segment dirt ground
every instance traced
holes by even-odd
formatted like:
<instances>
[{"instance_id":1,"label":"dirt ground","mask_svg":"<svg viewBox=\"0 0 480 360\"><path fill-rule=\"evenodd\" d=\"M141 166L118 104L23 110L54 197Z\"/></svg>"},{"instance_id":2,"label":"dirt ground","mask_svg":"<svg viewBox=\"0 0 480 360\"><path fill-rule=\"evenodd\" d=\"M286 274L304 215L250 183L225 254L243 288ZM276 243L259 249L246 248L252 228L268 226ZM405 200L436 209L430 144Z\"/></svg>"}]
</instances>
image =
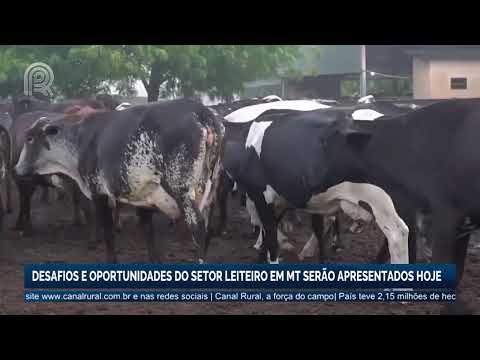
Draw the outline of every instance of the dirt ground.
<instances>
[{"instance_id":1,"label":"dirt ground","mask_svg":"<svg viewBox=\"0 0 480 360\"><path fill-rule=\"evenodd\" d=\"M0 253L0 314L273 314L393 314L397 315L412 314L437 314L440 305L415 303L403 304L373 303L172 303L25 303L23 297L23 264L31 263L104 263L106 250L102 244L97 250L87 250L88 229L86 225L78 227L72 226L72 210L68 202L51 200L49 204L42 204L39 199L41 191L37 190L32 207L32 216L35 235L27 238L9 229L14 225L18 209L18 197L15 193L14 213L7 216L1 240ZM249 235L250 227L246 211L238 206L238 200L234 199L230 204L230 216L225 233L220 237L212 239L207 260L211 263L254 263L258 254L253 247L255 240ZM158 245L162 252L164 261L170 263L189 263L197 261L192 241L175 238L175 229L168 227L168 220L163 215L155 215L154 219ZM367 263L373 260L381 244L379 230L372 226L360 234L346 234L345 248L334 256L331 262L346 263ZM118 261L124 263L144 263L148 261L146 245L139 235L135 218L129 216L129 212L122 214L124 225L122 232L116 238ZM480 311L480 247L471 241L462 287L475 311ZM290 240L295 246L295 253L282 254L283 262L299 263L297 256L311 233L307 221L290 235ZM314 262L315 258L304 261Z\"/></svg>"}]
</instances>

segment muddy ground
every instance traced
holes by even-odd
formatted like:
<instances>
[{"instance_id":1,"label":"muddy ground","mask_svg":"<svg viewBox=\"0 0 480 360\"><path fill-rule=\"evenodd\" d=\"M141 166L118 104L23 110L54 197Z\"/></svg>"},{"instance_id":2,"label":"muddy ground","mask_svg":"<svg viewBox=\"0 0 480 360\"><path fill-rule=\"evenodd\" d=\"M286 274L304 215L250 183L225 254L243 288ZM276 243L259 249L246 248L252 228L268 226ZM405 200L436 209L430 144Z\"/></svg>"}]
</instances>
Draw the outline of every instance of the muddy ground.
<instances>
[{"instance_id":1,"label":"muddy ground","mask_svg":"<svg viewBox=\"0 0 480 360\"><path fill-rule=\"evenodd\" d=\"M101 263L105 261L105 249L103 244L96 250L87 250L88 229L86 225L78 227L72 225L72 210L68 202L50 200L49 204L41 203L38 189L31 209L35 235L27 238L12 230L18 210L18 195L14 195L14 213L7 216L0 248L0 314L316 314L421 314L438 313L440 305L415 303L403 304L373 303L178 303L25 303L23 287L23 264L28 263ZM208 259L212 263L254 263L258 254L252 245L256 242L249 235L250 227L246 211L238 207L238 200L230 201L230 217L224 236L212 239ZM345 249L335 255L331 262L346 263L367 263L373 260L381 244L380 232L373 225L362 233L346 235ZM158 244L165 262L174 263L195 262L196 258L192 242L175 236L175 229L168 226L167 218L157 214L154 218ZM148 259L144 241L140 238L135 218L129 216L131 210L121 214L124 221L123 231L116 238L118 261L125 263L146 263ZM480 311L480 247L471 241L462 287L475 311ZM308 220L304 217L305 223L290 235L290 240L295 246L296 253L282 255L284 262L293 263L300 262L297 256L310 235ZM317 259L309 259L305 262L313 262Z\"/></svg>"}]
</instances>

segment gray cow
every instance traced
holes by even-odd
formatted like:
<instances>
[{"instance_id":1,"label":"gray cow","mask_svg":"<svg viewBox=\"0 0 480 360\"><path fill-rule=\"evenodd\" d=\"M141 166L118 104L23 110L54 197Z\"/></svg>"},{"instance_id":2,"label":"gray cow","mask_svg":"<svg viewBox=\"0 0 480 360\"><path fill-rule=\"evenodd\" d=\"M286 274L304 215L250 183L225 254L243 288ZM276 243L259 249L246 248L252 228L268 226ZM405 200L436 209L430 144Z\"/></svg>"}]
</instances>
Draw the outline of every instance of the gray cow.
<instances>
[{"instance_id":1,"label":"gray cow","mask_svg":"<svg viewBox=\"0 0 480 360\"><path fill-rule=\"evenodd\" d=\"M91 113L77 122L62 116L53 119L48 116L39 118L27 131L25 144L15 169L17 175L26 176L59 173L66 175L75 181L85 196L95 203L96 230L104 229L104 237L107 247L107 262L116 262L111 204L120 202L136 206L147 244L151 261L159 261L154 247L152 215L154 210L160 210L173 219L177 220L183 217L191 232L193 240L198 249L198 259L201 264L205 259L209 241L207 230L211 207L216 191L224 129L223 125L208 108L196 102L182 99L137 106L121 111Z\"/></svg>"}]
</instances>

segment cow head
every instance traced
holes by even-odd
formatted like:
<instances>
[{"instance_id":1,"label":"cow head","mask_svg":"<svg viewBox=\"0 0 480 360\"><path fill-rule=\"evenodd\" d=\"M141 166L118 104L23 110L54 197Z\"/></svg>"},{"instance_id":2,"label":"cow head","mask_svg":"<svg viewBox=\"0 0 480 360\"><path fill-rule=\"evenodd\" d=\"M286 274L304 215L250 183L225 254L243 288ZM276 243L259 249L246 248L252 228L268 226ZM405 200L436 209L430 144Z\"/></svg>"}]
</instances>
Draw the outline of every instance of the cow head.
<instances>
[{"instance_id":1,"label":"cow head","mask_svg":"<svg viewBox=\"0 0 480 360\"><path fill-rule=\"evenodd\" d=\"M71 177L72 169L76 169L77 160L77 152L70 138L68 129L71 125L69 121L65 121L65 116L62 114L52 114L51 116L39 118L26 132L25 141L19 160L15 167L15 172L17 176L31 176L35 174L43 175L57 173L62 173Z\"/></svg>"}]
</instances>

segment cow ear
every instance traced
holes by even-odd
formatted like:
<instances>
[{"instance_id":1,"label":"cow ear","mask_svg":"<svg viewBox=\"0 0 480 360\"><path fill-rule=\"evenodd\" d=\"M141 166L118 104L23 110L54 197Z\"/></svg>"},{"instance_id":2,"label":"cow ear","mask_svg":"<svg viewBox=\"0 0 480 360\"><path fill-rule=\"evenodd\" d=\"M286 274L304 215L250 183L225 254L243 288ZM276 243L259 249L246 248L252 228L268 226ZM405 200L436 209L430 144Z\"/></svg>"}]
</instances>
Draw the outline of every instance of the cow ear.
<instances>
[{"instance_id":1,"label":"cow ear","mask_svg":"<svg viewBox=\"0 0 480 360\"><path fill-rule=\"evenodd\" d=\"M44 127L44 133L48 136L52 136L58 134L59 130L59 128L57 126L53 125L48 125Z\"/></svg>"}]
</instances>

